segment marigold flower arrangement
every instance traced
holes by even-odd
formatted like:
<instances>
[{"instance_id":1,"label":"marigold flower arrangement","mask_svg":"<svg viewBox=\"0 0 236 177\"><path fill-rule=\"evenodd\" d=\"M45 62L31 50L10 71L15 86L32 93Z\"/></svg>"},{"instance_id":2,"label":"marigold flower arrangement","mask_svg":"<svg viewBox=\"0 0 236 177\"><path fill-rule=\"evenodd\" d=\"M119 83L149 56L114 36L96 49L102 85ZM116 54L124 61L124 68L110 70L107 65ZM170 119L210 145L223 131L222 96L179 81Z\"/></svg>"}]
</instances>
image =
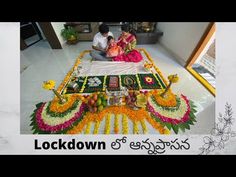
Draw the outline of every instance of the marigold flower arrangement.
<instances>
[{"instance_id":1,"label":"marigold flower arrangement","mask_svg":"<svg viewBox=\"0 0 236 177\"><path fill-rule=\"evenodd\" d=\"M77 102L74 102L73 106L69 108L63 112L54 112L50 110L50 106L51 102L45 103L39 103L36 107L35 111L34 112L31 116L32 117L31 122L32 130L34 130L34 133L44 134L47 133L64 133L73 128L73 126L78 124L81 120L83 120L85 109L86 111L86 105L79 100L75 101Z\"/></svg>"},{"instance_id":2,"label":"marigold flower arrangement","mask_svg":"<svg viewBox=\"0 0 236 177\"><path fill-rule=\"evenodd\" d=\"M173 83L177 83L179 79L178 75L176 74L174 75L169 75L168 77L169 83L165 90L161 95L161 97L165 97L167 92L168 92L172 84Z\"/></svg>"},{"instance_id":3,"label":"marigold flower arrangement","mask_svg":"<svg viewBox=\"0 0 236 177\"><path fill-rule=\"evenodd\" d=\"M145 52L144 53L149 61L152 63L155 70L161 77L166 85L168 85L167 81L166 80L163 76L161 71L159 69L155 64L153 60L147 51L143 48L142 48L137 49L141 52Z\"/></svg>"},{"instance_id":4,"label":"marigold flower arrangement","mask_svg":"<svg viewBox=\"0 0 236 177\"><path fill-rule=\"evenodd\" d=\"M54 98L51 102L50 106L49 107L50 111L60 113L62 113L66 111L72 107L73 105L77 100L77 99L76 95L66 95L65 97L64 95L66 102L62 103L60 103L58 98Z\"/></svg>"},{"instance_id":5,"label":"marigold flower arrangement","mask_svg":"<svg viewBox=\"0 0 236 177\"><path fill-rule=\"evenodd\" d=\"M92 122L88 122L85 130L85 134L89 134L90 132Z\"/></svg>"},{"instance_id":6,"label":"marigold flower arrangement","mask_svg":"<svg viewBox=\"0 0 236 177\"><path fill-rule=\"evenodd\" d=\"M145 68L149 69L153 67L153 64L151 63L147 63L147 61L144 65Z\"/></svg>"},{"instance_id":7,"label":"marigold flower arrangement","mask_svg":"<svg viewBox=\"0 0 236 177\"><path fill-rule=\"evenodd\" d=\"M139 134L138 121L133 121L133 134Z\"/></svg>"},{"instance_id":8,"label":"marigold flower arrangement","mask_svg":"<svg viewBox=\"0 0 236 177\"><path fill-rule=\"evenodd\" d=\"M160 95L165 91L162 90L158 91L160 90L156 90L155 94L151 95L155 98L155 100L160 106L167 107L175 107L177 104L176 95L175 95L170 91L166 92L166 96L164 98Z\"/></svg>"},{"instance_id":9,"label":"marigold flower arrangement","mask_svg":"<svg viewBox=\"0 0 236 177\"><path fill-rule=\"evenodd\" d=\"M100 121L96 121L95 124L93 134L98 134L101 121L100 123Z\"/></svg>"},{"instance_id":10,"label":"marigold flower arrangement","mask_svg":"<svg viewBox=\"0 0 236 177\"><path fill-rule=\"evenodd\" d=\"M105 125L104 135L105 134L109 134L110 132L110 128L111 124L110 126L111 120L111 114L108 114L106 118Z\"/></svg>"},{"instance_id":11,"label":"marigold flower arrangement","mask_svg":"<svg viewBox=\"0 0 236 177\"><path fill-rule=\"evenodd\" d=\"M148 72L153 66L153 63L151 63L145 62L144 67Z\"/></svg>"},{"instance_id":12,"label":"marigold flower arrangement","mask_svg":"<svg viewBox=\"0 0 236 177\"><path fill-rule=\"evenodd\" d=\"M53 80L47 80L49 81L44 81L42 87L47 90L52 90L59 100L60 103L64 103L66 100L54 89L55 87L55 81Z\"/></svg>"},{"instance_id":13,"label":"marigold flower arrangement","mask_svg":"<svg viewBox=\"0 0 236 177\"><path fill-rule=\"evenodd\" d=\"M122 128L123 126L122 133L124 134L128 134L129 132L128 122L128 118L127 115L123 114L122 121Z\"/></svg>"},{"instance_id":14,"label":"marigold flower arrangement","mask_svg":"<svg viewBox=\"0 0 236 177\"><path fill-rule=\"evenodd\" d=\"M141 123L143 130L144 134L145 133L147 132L147 128L143 121L143 123L142 124L142 120L146 119L147 120L151 120L151 118L148 112L143 108L136 110L131 109L125 106L109 106L111 107L107 107L101 111L96 113L87 112L83 119L78 125L73 127L73 128L66 133L71 134L81 133L83 129L83 127L85 127L89 121L95 122L95 126L96 130L94 130L95 134L99 133L98 132L99 125L97 125L97 122L101 122L104 118L105 120L105 125L104 134L108 134L112 131L110 130L111 122L111 115L113 114L115 115L114 126L114 133L118 133L120 129L119 127L118 120L118 115L122 115L122 128L123 126L122 133L124 134L128 134L129 129L128 124L128 119L129 119L134 123L135 123L136 128L133 129L135 133L139 132L137 125L139 123ZM155 122L151 122L151 125L158 131L162 134L163 134L165 129L160 123L153 121Z\"/></svg>"},{"instance_id":15,"label":"marigold flower arrangement","mask_svg":"<svg viewBox=\"0 0 236 177\"><path fill-rule=\"evenodd\" d=\"M114 128L114 133L117 134L119 133L119 114L117 114L115 115Z\"/></svg>"},{"instance_id":16,"label":"marigold flower arrangement","mask_svg":"<svg viewBox=\"0 0 236 177\"><path fill-rule=\"evenodd\" d=\"M145 135L148 131L145 121L146 120L141 120L140 123L141 121L142 130L143 128L143 132Z\"/></svg>"},{"instance_id":17,"label":"marigold flower arrangement","mask_svg":"<svg viewBox=\"0 0 236 177\"><path fill-rule=\"evenodd\" d=\"M34 133L64 133L73 128L73 126L78 124L83 118L84 117L84 113L86 110L86 104L81 101L78 97L77 95L67 95L62 97L54 88L55 86L55 81L51 80L43 82L43 88L47 90L53 90L56 96L53 100L46 103L39 103L36 107L35 111L34 112L31 116L32 118L31 122L32 130L34 130Z\"/></svg>"},{"instance_id":18,"label":"marigold flower arrangement","mask_svg":"<svg viewBox=\"0 0 236 177\"><path fill-rule=\"evenodd\" d=\"M160 122L170 130L173 129L176 134L177 134L180 128L183 132L185 129L189 129L191 127L188 125L193 125L194 123L192 122L196 122L194 113L196 112L195 107L192 101L188 100L186 96L182 95L178 96L174 96L177 103L175 107L162 106L167 103L165 102L166 99L162 99L161 95L156 97L154 96L149 98L147 106L148 111L151 113L151 117L152 121L156 122ZM173 97L171 96L167 96L167 98ZM164 102L163 103L160 101L164 101Z\"/></svg>"},{"instance_id":19,"label":"marigold flower arrangement","mask_svg":"<svg viewBox=\"0 0 236 177\"><path fill-rule=\"evenodd\" d=\"M168 77L168 78L170 82L166 89L164 90L155 90L153 93L152 91L153 95L153 96L155 100L158 104L159 105L165 107L174 107L178 104L177 103L176 95L171 92L170 87L172 83L177 83L179 79L177 75L171 75L169 76Z\"/></svg>"}]
</instances>

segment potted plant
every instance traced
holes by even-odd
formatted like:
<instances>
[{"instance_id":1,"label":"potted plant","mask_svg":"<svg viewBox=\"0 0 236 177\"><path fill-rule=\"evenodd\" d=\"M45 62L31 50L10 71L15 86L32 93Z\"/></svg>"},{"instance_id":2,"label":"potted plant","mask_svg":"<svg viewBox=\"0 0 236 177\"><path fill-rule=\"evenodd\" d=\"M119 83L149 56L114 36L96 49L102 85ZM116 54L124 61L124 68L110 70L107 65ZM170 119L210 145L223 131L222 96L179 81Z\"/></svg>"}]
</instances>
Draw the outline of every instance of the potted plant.
<instances>
[{"instance_id":1,"label":"potted plant","mask_svg":"<svg viewBox=\"0 0 236 177\"><path fill-rule=\"evenodd\" d=\"M61 33L62 37L66 40L68 44L76 44L78 41L78 33L73 27L69 26L67 27L63 29L62 29Z\"/></svg>"}]
</instances>

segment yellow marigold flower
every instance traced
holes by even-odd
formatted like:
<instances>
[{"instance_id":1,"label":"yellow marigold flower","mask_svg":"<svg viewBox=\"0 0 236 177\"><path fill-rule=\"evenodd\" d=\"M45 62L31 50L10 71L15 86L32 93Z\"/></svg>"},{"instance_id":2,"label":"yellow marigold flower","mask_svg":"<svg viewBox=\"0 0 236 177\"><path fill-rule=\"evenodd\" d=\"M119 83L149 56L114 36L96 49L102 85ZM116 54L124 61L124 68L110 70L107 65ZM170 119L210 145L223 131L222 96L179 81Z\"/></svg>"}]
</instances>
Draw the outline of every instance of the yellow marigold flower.
<instances>
[{"instance_id":1,"label":"yellow marigold flower","mask_svg":"<svg viewBox=\"0 0 236 177\"><path fill-rule=\"evenodd\" d=\"M96 122L94 128L94 132L92 133L97 134L98 134L100 125L100 121L94 121Z\"/></svg>"},{"instance_id":2,"label":"yellow marigold flower","mask_svg":"<svg viewBox=\"0 0 236 177\"><path fill-rule=\"evenodd\" d=\"M55 85L55 81L53 80L47 80L49 81L45 81L44 80L43 85L42 87L47 90L51 90L54 89Z\"/></svg>"},{"instance_id":3,"label":"yellow marigold flower","mask_svg":"<svg viewBox=\"0 0 236 177\"><path fill-rule=\"evenodd\" d=\"M115 117L114 126L114 130L115 134L118 134L119 132L119 116L118 118L119 114L116 114Z\"/></svg>"},{"instance_id":4,"label":"yellow marigold flower","mask_svg":"<svg viewBox=\"0 0 236 177\"><path fill-rule=\"evenodd\" d=\"M145 123L144 119L139 122L141 122L142 130L143 128L143 132L145 135L148 131L148 130Z\"/></svg>"},{"instance_id":5,"label":"yellow marigold flower","mask_svg":"<svg viewBox=\"0 0 236 177\"><path fill-rule=\"evenodd\" d=\"M164 134L169 134L167 135L171 134L171 133L169 129L165 129L164 132Z\"/></svg>"},{"instance_id":6,"label":"yellow marigold flower","mask_svg":"<svg viewBox=\"0 0 236 177\"><path fill-rule=\"evenodd\" d=\"M168 76L168 80L172 82L173 83L177 83L179 79L178 75L176 74L174 75L170 75Z\"/></svg>"},{"instance_id":7,"label":"yellow marigold flower","mask_svg":"<svg viewBox=\"0 0 236 177\"><path fill-rule=\"evenodd\" d=\"M133 134L139 134L138 121L133 121Z\"/></svg>"},{"instance_id":8,"label":"yellow marigold flower","mask_svg":"<svg viewBox=\"0 0 236 177\"><path fill-rule=\"evenodd\" d=\"M149 63L146 62L144 65L145 68L149 69L153 67L153 64Z\"/></svg>"},{"instance_id":9,"label":"yellow marigold flower","mask_svg":"<svg viewBox=\"0 0 236 177\"><path fill-rule=\"evenodd\" d=\"M123 113L122 122L122 129L123 127L122 132L124 134L128 134L129 132L128 121L128 117L124 114Z\"/></svg>"},{"instance_id":10,"label":"yellow marigold flower","mask_svg":"<svg viewBox=\"0 0 236 177\"><path fill-rule=\"evenodd\" d=\"M90 133L91 125L91 120L90 123L89 121L85 130L85 134L89 134Z\"/></svg>"},{"instance_id":11,"label":"yellow marigold flower","mask_svg":"<svg viewBox=\"0 0 236 177\"><path fill-rule=\"evenodd\" d=\"M105 123L105 127L104 134L110 134L110 128L111 118L111 114L107 114L109 115L106 117Z\"/></svg>"}]
</instances>

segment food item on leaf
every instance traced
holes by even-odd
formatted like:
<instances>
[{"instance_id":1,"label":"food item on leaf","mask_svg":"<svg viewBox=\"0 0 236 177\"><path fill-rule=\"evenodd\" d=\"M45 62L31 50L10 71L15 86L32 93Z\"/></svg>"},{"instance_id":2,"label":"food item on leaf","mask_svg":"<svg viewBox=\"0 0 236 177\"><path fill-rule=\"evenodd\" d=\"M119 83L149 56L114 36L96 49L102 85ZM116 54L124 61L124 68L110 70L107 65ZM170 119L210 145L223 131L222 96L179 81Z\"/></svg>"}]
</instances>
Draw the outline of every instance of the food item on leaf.
<instances>
[{"instance_id":1,"label":"food item on leaf","mask_svg":"<svg viewBox=\"0 0 236 177\"><path fill-rule=\"evenodd\" d=\"M125 97L125 101L127 106L129 106L133 108L144 107L146 107L147 102L147 98L146 95L141 93L137 91L130 91L128 96Z\"/></svg>"},{"instance_id":2,"label":"food item on leaf","mask_svg":"<svg viewBox=\"0 0 236 177\"><path fill-rule=\"evenodd\" d=\"M103 105L101 105L98 107L98 111L102 111L103 109Z\"/></svg>"},{"instance_id":3,"label":"food item on leaf","mask_svg":"<svg viewBox=\"0 0 236 177\"><path fill-rule=\"evenodd\" d=\"M96 102L98 98L97 94L96 93L95 95L94 93L93 98Z\"/></svg>"},{"instance_id":4,"label":"food item on leaf","mask_svg":"<svg viewBox=\"0 0 236 177\"><path fill-rule=\"evenodd\" d=\"M93 106L95 104L95 100L91 99L89 101L89 105Z\"/></svg>"},{"instance_id":5,"label":"food item on leaf","mask_svg":"<svg viewBox=\"0 0 236 177\"><path fill-rule=\"evenodd\" d=\"M101 98L98 98L96 104L97 106L101 105L102 102Z\"/></svg>"},{"instance_id":6,"label":"food item on leaf","mask_svg":"<svg viewBox=\"0 0 236 177\"><path fill-rule=\"evenodd\" d=\"M139 94L138 96L137 94L137 98L136 105L139 107L146 107L147 101L147 99L145 95L143 94Z\"/></svg>"},{"instance_id":7,"label":"food item on leaf","mask_svg":"<svg viewBox=\"0 0 236 177\"><path fill-rule=\"evenodd\" d=\"M107 105L107 98L105 94L101 93L97 94L99 93L95 93L91 95L90 95L88 99L88 104L87 102L88 106L89 112L94 113L98 112L104 109Z\"/></svg>"},{"instance_id":8,"label":"food item on leaf","mask_svg":"<svg viewBox=\"0 0 236 177\"><path fill-rule=\"evenodd\" d=\"M126 103L126 105L131 106L133 106L136 101L136 93L133 91L129 91L129 95L125 97Z\"/></svg>"},{"instance_id":9,"label":"food item on leaf","mask_svg":"<svg viewBox=\"0 0 236 177\"><path fill-rule=\"evenodd\" d=\"M108 101L104 100L103 99L102 104L105 108L107 106L107 102Z\"/></svg>"},{"instance_id":10,"label":"food item on leaf","mask_svg":"<svg viewBox=\"0 0 236 177\"><path fill-rule=\"evenodd\" d=\"M96 112L97 112L98 108L97 107L93 107L93 111Z\"/></svg>"},{"instance_id":11,"label":"food item on leaf","mask_svg":"<svg viewBox=\"0 0 236 177\"><path fill-rule=\"evenodd\" d=\"M116 76L110 76L109 85L109 87L113 88L117 88L119 83L118 80L119 82L119 78Z\"/></svg>"}]
</instances>

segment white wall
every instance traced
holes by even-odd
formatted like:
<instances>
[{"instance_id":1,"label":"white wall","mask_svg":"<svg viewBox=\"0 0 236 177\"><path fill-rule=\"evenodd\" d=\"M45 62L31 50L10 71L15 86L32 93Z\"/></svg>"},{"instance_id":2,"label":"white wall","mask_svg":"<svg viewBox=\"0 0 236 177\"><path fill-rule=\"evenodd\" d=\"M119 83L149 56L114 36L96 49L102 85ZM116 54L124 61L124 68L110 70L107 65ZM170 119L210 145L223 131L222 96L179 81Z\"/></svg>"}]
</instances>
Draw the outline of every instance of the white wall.
<instances>
[{"instance_id":1,"label":"white wall","mask_svg":"<svg viewBox=\"0 0 236 177\"><path fill-rule=\"evenodd\" d=\"M184 66L201 38L205 31L209 23L207 22L158 22L157 25L157 29L158 29L164 33L162 37L161 37L159 41L168 51L172 53L181 65Z\"/></svg>"},{"instance_id":2,"label":"white wall","mask_svg":"<svg viewBox=\"0 0 236 177\"><path fill-rule=\"evenodd\" d=\"M20 47L20 23L2 23L1 21L0 26L0 52L1 56L0 73L0 113L1 111L8 112L19 112L20 102Z\"/></svg>"},{"instance_id":3,"label":"white wall","mask_svg":"<svg viewBox=\"0 0 236 177\"><path fill-rule=\"evenodd\" d=\"M64 24L67 22L51 22L51 23L58 38L63 48L63 44L66 42L61 35L61 30L64 29Z\"/></svg>"}]
</instances>

